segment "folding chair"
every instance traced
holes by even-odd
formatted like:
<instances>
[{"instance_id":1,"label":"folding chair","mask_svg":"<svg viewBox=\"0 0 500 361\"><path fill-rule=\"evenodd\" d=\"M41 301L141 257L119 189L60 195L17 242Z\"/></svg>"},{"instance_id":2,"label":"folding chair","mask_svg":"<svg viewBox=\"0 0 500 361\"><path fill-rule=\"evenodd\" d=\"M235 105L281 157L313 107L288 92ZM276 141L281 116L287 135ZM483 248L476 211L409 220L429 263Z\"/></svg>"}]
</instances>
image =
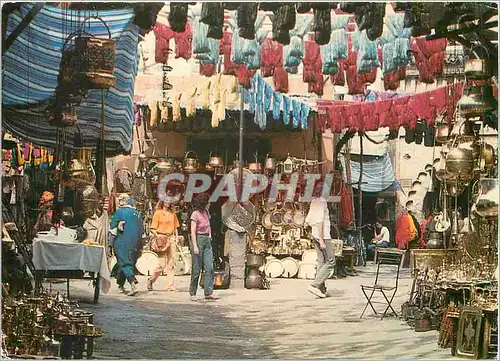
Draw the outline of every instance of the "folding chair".
<instances>
[{"instance_id":1,"label":"folding chair","mask_svg":"<svg viewBox=\"0 0 500 361\"><path fill-rule=\"evenodd\" d=\"M400 271L402 260L402 254L380 254L377 259L377 270L374 284L368 285L361 285L361 289L367 300L367 304L365 306L360 318L362 318L368 306L370 306L374 314L378 316L378 314L373 305L372 298L375 292L380 292L386 301L387 305L383 314L381 320L385 317L390 308L396 317L399 316L392 306L392 302L397 291ZM392 266L397 268L394 285L382 285L379 281L381 266ZM367 293L372 292L368 295Z\"/></svg>"}]
</instances>

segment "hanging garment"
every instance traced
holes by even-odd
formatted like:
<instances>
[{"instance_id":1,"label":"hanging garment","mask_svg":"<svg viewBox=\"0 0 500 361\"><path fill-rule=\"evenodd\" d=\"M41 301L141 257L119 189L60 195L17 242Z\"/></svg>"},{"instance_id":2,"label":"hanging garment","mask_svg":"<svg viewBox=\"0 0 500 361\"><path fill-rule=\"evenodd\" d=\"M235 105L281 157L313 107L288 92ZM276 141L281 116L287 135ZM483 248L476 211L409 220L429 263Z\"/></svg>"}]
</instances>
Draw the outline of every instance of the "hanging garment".
<instances>
[{"instance_id":1,"label":"hanging garment","mask_svg":"<svg viewBox=\"0 0 500 361\"><path fill-rule=\"evenodd\" d=\"M150 125L151 127L155 127L158 124L159 120L159 116L158 101L152 101L149 103L150 115Z\"/></svg>"},{"instance_id":2,"label":"hanging garment","mask_svg":"<svg viewBox=\"0 0 500 361\"><path fill-rule=\"evenodd\" d=\"M175 48L175 58L183 58L188 61L192 55L192 41L193 35L191 29L190 23L187 23L184 32L179 32L174 34Z\"/></svg>"},{"instance_id":3,"label":"hanging garment","mask_svg":"<svg viewBox=\"0 0 500 361\"><path fill-rule=\"evenodd\" d=\"M211 51L210 44L210 40L212 40L208 38L208 26L200 21L200 16L195 15L192 20L193 28L192 53L195 54L195 58L199 60L207 60Z\"/></svg>"},{"instance_id":4,"label":"hanging garment","mask_svg":"<svg viewBox=\"0 0 500 361\"><path fill-rule=\"evenodd\" d=\"M316 76L318 80L316 82L312 83L308 83L308 91L309 93L313 93L319 96L320 97L322 97L324 93L324 84L321 71L318 71L317 75Z\"/></svg>"},{"instance_id":5,"label":"hanging garment","mask_svg":"<svg viewBox=\"0 0 500 361\"><path fill-rule=\"evenodd\" d=\"M219 121L221 121L225 120L226 116L226 104L227 90L225 89L221 91L220 100L220 101L218 104L218 108L217 112Z\"/></svg>"},{"instance_id":6,"label":"hanging garment","mask_svg":"<svg viewBox=\"0 0 500 361\"><path fill-rule=\"evenodd\" d=\"M296 14L294 5L290 3L283 3L277 7L273 10L272 23L272 40L276 41L283 45L288 45L290 42L290 36L289 31L295 27L296 19Z\"/></svg>"},{"instance_id":7,"label":"hanging garment","mask_svg":"<svg viewBox=\"0 0 500 361\"><path fill-rule=\"evenodd\" d=\"M239 34L243 39L253 40L255 36L255 22L257 18L258 4L259 3L243 2L238 5L237 14L237 23L239 30Z\"/></svg>"},{"instance_id":8,"label":"hanging garment","mask_svg":"<svg viewBox=\"0 0 500 361\"><path fill-rule=\"evenodd\" d=\"M341 133L343 129L347 126L347 115L345 110L346 106L340 105L338 106L331 106L326 109L328 117L328 122L330 129L333 133Z\"/></svg>"},{"instance_id":9,"label":"hanging garment","mask_svg":"<svg viewBox=\"0 0 500 361\"><path fill-rule=\"evenodd\" d=\"M291 100L289 97L285 96L283 96L283 111L284 115L283 116L284 124L286 125L290 124L290 120L291 104Z\"/></svg>"},{"instance_id":10,"label":"hanging garment","mask_svg":"<svg viewBox=\"0 0 500 361\"><path fill-rule=\"evenodd\" d=\"M172 97L172 119L175 123L176 122L181 120L181 114L180 101L182 94L173 94Z\"/></svg>"},{"instance_id":11,"label":"hanging garment","mask_svg":"<svg viewBox=\"0 0 500 361\"><path fill-rule=\"evenodd\" d=\"M340 86L344 86L345 84L345 63L341 60L338 64L338 71L334 74L330 75L330 79L333 85Z\"/></svg>"},{"instance_id":12,"label":"hanging garment","mask_svg":"<svg viewBox=\"0 0 500 361\"><path fill-rule=\"evenodd\" d=\"M178 32L184 32L186 26L188 14L188 3L182 3L170 2L170 11L168 17L169 24L173 31Z\"/></svg>"},{"instance_id":13,"label":"hanging garment","mask_svg":"<svg viewBox=\"0 0 500 361\"><path fill-rule=\"evenodd\" d=\"M310 107L305 103L302 103L301 105L300 118L300 123L301 129L305 130L306 129L308 128L308 120L310 111Z\"/></svg>"},{"instance_id":14,"label":"hanging garment","mask_svg":"<svg viewBox=\"0 0 500 361\"><path fill-rule=\"evenodd\" d=\"M169 43L170 39L172 39L175 35L171 28L158 22L154 26L153 30L155 34L155 63L164 63L168 61Z\"/></svg>"},{"instance_id":15,"label":"hanging garment","mask_svg":"<svg viewBox=\"0 0 500 361\"><path fill-rule=\"evenodd\" d=\"M301 118L301 104L299 101L292 99L291 102L292 106L293 120L293 129L298 128Z\"/></svg>"},{"instance_id":16,"label":"hanging garment","mask_svg":"<svg viewBox=\"0 0 500 361\"><path fill-rule=\"evenodd\" d=\"M230 82L230 84L227 91L227 104L230 109L234 109L239 107L240 103L240 93L238 87L238 81L236 77L237 76L232 76Z\"/></svg>"},{"instance_id":17,"label":"hanging garment","mask_svg":"<svg viewBox=\"0 0 500 361\"><path fill-rule=\"evenodd\" d=\"M327 107L325 106L318 106L318 112L315 119L317 129L323 133L326 131L328 122Z\"/></svg>"},{"instance_id":18,"label":"hanging garment","mask_svg":"<svg viewBox=\"0 0 500 361\"><path fill-rule=\"evenodd\" d=\"M224 64L223 62L224 67L223 74L228 75L236 75L236 71L237 67L236 64L231 61L231 50L233 34L229 32L225 31L223 35L223 46Z\"/></svg>"},{"instance_id":19,"label":"hanging garment","mask_svg":"<svg viewBox=\"0 0 500 361\"><path fill-rule=\"evenodd\" d=\"M217 64L213 63L205 63L200 62L199 69L200 76L201 75L208 77L211 77L216 74L216 70Z\"/></svg>"},{"instance_id":20,"label":"hanging garment","mask_svg":"<svg viewBox=\"0 0 500 361\"><path fill-rule=\"evenodd\" d=\"M375 102L366 102L362 104L363 125L363 129L366 131L375 131L379 129L379 122L378 115L376 112L376 107Z\"/></svg>"},{"instance_id":21,"label":"hanging garment","mask_svg":"<svg viewBox=\"0 0 500 361\"><path fill-rule=\"evenodd\" d=\"M160 122L163 123L167 123L168 119L168 106L166 101L163 101L159 103L160 109Z\"/></svg>"},{"instance_id":22,"label":"hanging garment","mask_svg":"<svg viewBox=\"0 0 500 361\"><path fill-rule=\"evenodd\" d=\"M200 100L201 106L204 109L209 109L210 107L210 93L211 81L209 80L203 84L199 89Z\"/></svg>"},{"instance_id":23,"label":"hanging garment","mask_svg":"<svg viewBox=\"0 0 500 361\"><path fill-rule=\"evenodd\" d=\"M224 21L224 9L222 3L214 2L202 2L201 17L201 21L209 26L208 37L214 39L221 39L223 35L222 29Z\"/></svg>"},{"instance_id":24,"label":"hanging garment","mask_svg":"<svg viewBox=\"0 0 500 361\"><path fill-rule=\"evenodd\" d=\"M416 66L419 72L419 81L426 83L433 83L437 75L442 75L444 64L444 54L447 44L447 39L426 40L425 37L415 38L414 42L411 46L411 50L415 58Z\"/></svg>"},{"instance_id":25,"label":"hanging garment","mask_svg":"<svg viewBox=\"0 0 500 361\"><path fill-rule=\"evenodd\" d=\"M219 125L218 109L218 105L219 104L213 103L211 105L210 111L211 109L211 127L214 128L218 127Z\"/></svg>"},{"instance_id":26,"label":"hanging garment","mask_svg":"<svg viewBox=\"0 0 500 361\"><path fill-rule=\"evenodd\" d=\"M281 94L277 92L273 92L273 118L274 120L278 120L280 119L281 109L281 105L283 97L282 94Z\"/></svg>"},{"instance_id":27,"label":"hanging garment","mask_svg":"<svg viewBox=\"0 0 500 361\"><path fill-rule=\"evenodd\" d=\"M272 89L268 84L263 81L264 85L264 112L266 112L270 111L272 99L273 99L273 93L274 93Z\"/></svg>"},{"instance_id":28,"label":"hanging garment","mask_svg":"<svg viewBox=\"0 0 500 361\"><path fill-rule=\"evenodd\" d=\"M254 75L256 71L255 69L248 69L246 65L240 65L237 70L237 73L238 83L246 89L252 88L251 87L251 80Z\"/></svg>"},{"instance_id":29,"label":"hanging garment","mask_svg":"<svg viewBox=\"0 0 500 361\"><path fill-rule=\"evenodd\" d=\"M305 51L303 61L303 81L307 83L313 83L318 81L317 77L318 69L321 70L322 64L322 60L320 52L320 48L315 41L309 40L304 43L304 47Z\"/></svg>"},{"instance_id":30,"label":"hanging garment","mask_svg":"<svg viewBox=\"0 0 500 361\"><path fill-rule=\"evenodd\" d=\"M185 109L186 107L186 117L190 117L195 115L196 114L196 110L195 97L197 92L197 88L193 87L185 94L186 104Z\"/></svg>"},{"instance_id":31,"label":"hanging garment","mask_svg":"<svg viewBox=\"0 0 500 361\"><path fill-rule=\"evenodd\" d=\"M283 45L279 44L278 42L274 41L270 38L266 38L263 43L261 47L261 66L260 71L262 77L266 77L273 76L275 68L278 67L283 66Z\"/></svg>"},{"instance_id":32,"label":"hanging garment","mask_svg":"<svg viewBox=\"0 0 500 361\"><path fill-rule=\"evenodd\" d=\"M315 33L315 40L318 45L323 45L327 44L330 40L331 30L331 11L328 7L328 9L314 9L314 26L313 30Z\"/></svg>"},{"instance_id":33,"label":"hanging garment","mask_svg":"<svg viewBox=\"0 0 500 361\"><path fill-rule=\"evenodd\" d=\"M284 67L276 67L273 75L273 79L275 90L282 93L288 93L289 88L288 75Z\"/></svg>"}]
</instances>

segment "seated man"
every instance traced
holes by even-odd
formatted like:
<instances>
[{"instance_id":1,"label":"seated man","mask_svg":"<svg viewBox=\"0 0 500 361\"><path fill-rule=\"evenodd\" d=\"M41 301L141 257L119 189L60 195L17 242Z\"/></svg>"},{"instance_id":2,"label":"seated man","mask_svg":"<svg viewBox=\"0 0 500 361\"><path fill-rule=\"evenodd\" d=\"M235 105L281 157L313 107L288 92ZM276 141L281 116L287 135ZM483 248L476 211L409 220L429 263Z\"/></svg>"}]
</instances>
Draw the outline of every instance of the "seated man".
<instances>
[{"instance_id":1,"label":"seated man","mask_svg":"<svg viewBox=\"0 0 500 361\"><path fill-rule=\"evenodd\" d=\"M384 226L378 221L375 226L374 234L374 238L373 238L371 243L367 247L367 259L373 258L376 247L382 247L386 248L389 247L390 241L390 233L388 228Z\"/></svg>"}]
</instances>

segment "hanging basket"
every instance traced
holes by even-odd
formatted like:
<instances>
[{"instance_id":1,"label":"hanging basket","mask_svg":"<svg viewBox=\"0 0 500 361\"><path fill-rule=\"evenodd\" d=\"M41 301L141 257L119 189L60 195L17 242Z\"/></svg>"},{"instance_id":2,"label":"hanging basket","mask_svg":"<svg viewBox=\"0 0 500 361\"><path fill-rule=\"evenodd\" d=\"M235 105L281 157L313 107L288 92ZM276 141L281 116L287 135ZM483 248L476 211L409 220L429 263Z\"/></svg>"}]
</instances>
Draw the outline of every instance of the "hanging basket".
<instances>
[{"instance_id":1,"label":"hanging basket","mask_svg":"<svg viewBox=\"0 0 500 361\"><path fill-rule=\"evenodd\" d=\"M80 31L79 35L75 40L75 48L80 60L79 71L76 78L88 89L107 89L114 85L115 79L113 73L115 65L115 57L116 53L115 44L115 40L111 40L111 33L109 27L100 17L93 16L85 19L79 28L82 29L85 22L92 18L97 19L105 25L108 33L108 39L100 38L90 34Z\"/></svg>"}]
</instances>

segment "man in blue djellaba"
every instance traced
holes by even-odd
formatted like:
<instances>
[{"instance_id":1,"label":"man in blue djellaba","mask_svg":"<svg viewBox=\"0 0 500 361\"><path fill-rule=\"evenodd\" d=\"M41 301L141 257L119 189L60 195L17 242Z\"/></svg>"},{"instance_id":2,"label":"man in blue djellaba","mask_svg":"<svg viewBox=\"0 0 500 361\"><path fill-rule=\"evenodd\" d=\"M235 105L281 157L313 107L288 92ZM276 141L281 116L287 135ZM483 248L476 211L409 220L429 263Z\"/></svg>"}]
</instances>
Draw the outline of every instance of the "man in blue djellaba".
<instances>
[{"instance_id":1,"label":"man in blue djellaba","mask_svg":"<svg viewBox=\"0 0 500 361\"><path fill-rule=\"evenodd\" d=\"M137 287L138 282L135 276L135 268L137 259L142 247L142 240L143 226L141 217L139 211L133 207L133 201L129 195L125 194L119 197L119 208L115 213L112 218L110 226L110 245L116 257L117 263L117 272L116 276L119 290L120 293L127 293L130 297L138 294ZM125 281L128 281L131 286L130 292L125 292Z\"/></svg>"}]
</instances>

